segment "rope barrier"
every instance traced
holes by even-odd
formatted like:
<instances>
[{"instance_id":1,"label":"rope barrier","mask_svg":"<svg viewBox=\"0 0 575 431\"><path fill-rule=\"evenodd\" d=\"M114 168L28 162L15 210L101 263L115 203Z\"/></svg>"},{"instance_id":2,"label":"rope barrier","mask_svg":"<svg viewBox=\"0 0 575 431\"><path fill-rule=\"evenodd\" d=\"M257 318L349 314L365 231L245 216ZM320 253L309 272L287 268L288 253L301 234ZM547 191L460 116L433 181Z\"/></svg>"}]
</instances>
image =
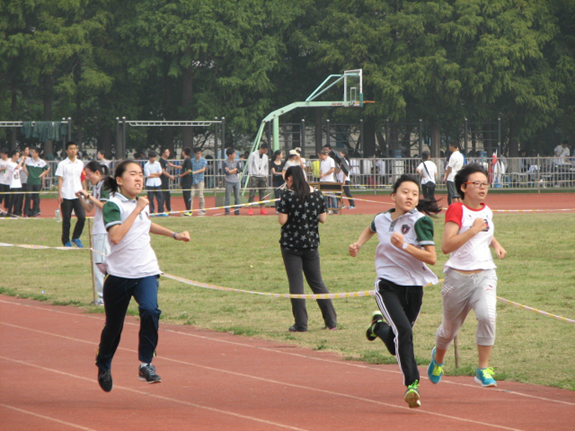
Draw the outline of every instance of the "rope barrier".
<instances>
[{"instance_id":1,"label":"rope barrier","mask_svg":"<svg viewBox=\"0 0 575 431\"><path fill-rule=\"evenodd\" d=\"M280 293L262 292L232 288L190 280L179 276L163 273L162 276L188 285L212 290L251 294L277 298L292 299L329 299L352 298L375 296L374 290L366 291L320 294L298 294ZM15 247L38 250L45 250L50 249L68 251L93 251L100 254L100 252L91 248L57 247L27 244L18 244L0 243L0 247ZM575 324L575 320L553 314L531 307L497 296L496 298L500 301L507 304L542 315L554 318L561 321ZM443 280L438 281L443 283Z\"/></svg>"}]
</instances>

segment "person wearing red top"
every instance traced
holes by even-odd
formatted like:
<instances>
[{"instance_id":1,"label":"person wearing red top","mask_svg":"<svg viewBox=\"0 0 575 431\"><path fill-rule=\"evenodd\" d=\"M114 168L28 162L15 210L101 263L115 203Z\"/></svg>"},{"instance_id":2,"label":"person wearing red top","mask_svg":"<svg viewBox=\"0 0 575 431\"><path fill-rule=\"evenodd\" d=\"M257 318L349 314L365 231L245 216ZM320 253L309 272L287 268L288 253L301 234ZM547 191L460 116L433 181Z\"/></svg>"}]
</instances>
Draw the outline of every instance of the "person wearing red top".
<instances>
[{"instance_id":1,"label":"person wearing red top","mask_svg":"<svg viewBox=\"0 0 575 431\"><path fill-rule=\"evenodd\" d=\"M475 310L477 321L476 342L478 349L478 366L475 377L475 381L485 387L497 386L493 376L493 369L489 367L489 360L495 339L496 311L496 294L497 278L490 248L493 248L498 258L502 259L506 255L506 251L495 238L492 210L484 203L489 187L488 175L483 167L477 164L470 164L461 169L455 177L455 186L462 200L449 206L447 211L441 250L450 256L444 267L445 278L442 289L443 315L441 324L436 333L436 344L432 352L432 358L428 370L428 376L432 383L438 383L443 375L444 360L448 347L459 331L470 311Z\"/></svg>"}]
</instances>

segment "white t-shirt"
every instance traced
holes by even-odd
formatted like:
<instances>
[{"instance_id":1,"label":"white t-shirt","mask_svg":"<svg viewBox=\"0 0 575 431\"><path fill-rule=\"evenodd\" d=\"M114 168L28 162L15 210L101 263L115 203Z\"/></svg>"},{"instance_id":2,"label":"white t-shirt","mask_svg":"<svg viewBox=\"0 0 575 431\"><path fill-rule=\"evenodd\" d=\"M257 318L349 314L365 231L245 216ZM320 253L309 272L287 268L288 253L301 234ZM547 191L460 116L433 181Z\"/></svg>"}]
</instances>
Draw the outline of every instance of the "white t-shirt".
<instances>
[{"instance_id":1,"label":"white t-shirt","mask_svg":"<svg viewBox=\"0 0 575 431\"><path fill-rule=\"evenodd\" d=\"M437 172L437 168L434 162L428 160L421 163L416 169L422 175L421 184L425 184L429 182L435 183L435 180Z\"/></svg>"},{"instance_id":2,"label":"white t-shirt","mask_svg":"<svg viewBox=\"0 0 575 431\"><path fill-rule=\"evenodd\" d=\"M84 164L80 159L76 158L74 162L67 158L59 163L56 171L55 176L63 178L62 188L61 190L62 198L70 200L77 199L76 192L83 189L81 178L84 168Z\"/></svg>"},{"instance_id":3,"label":"white t-shirt","mask_svg":"<svg viewBox=\"0 0 575 431\"><path fill-rule=\"evenodd\" d=\"M250 176L255 177L267 177L269 173L268 160L267 154L260 154L258 149L250 154L248 161L248 172Z\"/></svg>"},{"instance_id":4,"label":"white t-shirt","mask_svg":"<svg viewBox=\"0 0 575 431\"><path fill-rule=\"evenodd\" d=\"M486 229L480 232L474 236L458 249L452 252L448 260L445 264L444 271L448 268L463 270L487 270L496 268L491 254L490 245L494 235L493 214L491 209L483 203L479 210L475 210L467 207L460 201L449 206L446 213L446 222L455 222L459 227L458 234L469 230L472 226L476 218L482 218L486 224Z\"/></svg>"},{"instance_id":5,"label":"white t-shirt","mask_svg":"<svg viewBox=\"0 0 575 431\"><path fill-rule=\"evenodd\" d=\"M137 279L149 276L161 274L156 256L150 244L150 234L151 222L149 209L147 205L137 218L119 244L113 244L110 240L110 253L106 259L109 274L118 277L132 279ZM112 226L122 224L137 206L137 199L129 199L119 193L115 193L105 204L103 210L104 225L108 231Z\"/></svg>"},{"instance_id":6,"label":"white t-shirt","mask_svg":"<svg viewBox=\"0 0 575 431\"><path fill-rule=\"evenodd\" d=\"M98 207L94 205L95 213L93 223L92 235L103 234L107 234L107 231L103 221L103 215L102 211ZM98 200L102 202L107 202L109 199L109 194L108 190L103 188L103 180L93 187L93 197Z\"/></svg>"},{"instance_id":7,"label":"white t-shirt","mask_svg":"<svg viewBox=\"0 0 575 431\"><path fill-rule=\"evenodd\" d=\"M9 160L7 164L7 174L10 181L10 189L17 189L22 188L22 184L20 176L20 173L22 169L21 167L18 167L18 163Z\"/></svg>"},{"instance_id":8,"label":"white t-shirt","mask_svg":"<svg viewBox=\"0 0 575 431\"><path fill-rule=\"evenodd\" d=\"M9 186L11 181L7 169L8 162L10 161L9 159L5 160L0 160L0 184L7 185Z\"/></svg>"},{"instance_id":9,"label":"white t-shirt","mask_svg":"<svg viewBox=\"0 0 575 431\"><path fill-rule=\"evenodd\" d=\"M449 159L448 166L452 168L447 178L447 181L454 181L454 178L458 171L463 167L464 159L462 154L457 150L458 151L453 152L450 157Z\"/></svg>"},{"instance_id":10,"label":"white t-shirt","mask_svg":"<svg viewBox=\"0 0 575 431\"><path fill-rule=\"evenodd\" d=\"M160 163L157 160L152 163L146 162L144 166L144 175L146 178L146 186L153 187L157 187L161 186L161 178L159 177L150 178L149 176L152 174L162 173L162 168Z\"/></svg>"},{"instance_id":11,"label":"white t-shirt","mask_svg":"<svg viewBox=\"0 0 575 431\"><path fill-rule=\"evenodd\" d=\"M425 264L404 251L391 244L391 237L394 232L402 233L407 244L423 249L425 245L434 245L434 227L432 219L416 209L414 209L392 221L392 214L393 210L376 215L370 226L371 231L377 233L379 241L376 251L375 265L378 278L382 278L402 286L423 286L430 283L434 284L438 282L438 278Z\"/></svg>"},{"instance_id":12,"label":"white t-shirt","mask_svg":"<svg viewBox=\"0 0 575 431\"><path fill-rule=\"evenodd\" d=\"M320 179L321 182L335 182L335 174L334 176L335 168L335 162L332 158L328 156L326 159L321 161L320 164L320 170L322 174L329 172L333 167L334 171L334 172Z\"/></svg>"}]
</instances>

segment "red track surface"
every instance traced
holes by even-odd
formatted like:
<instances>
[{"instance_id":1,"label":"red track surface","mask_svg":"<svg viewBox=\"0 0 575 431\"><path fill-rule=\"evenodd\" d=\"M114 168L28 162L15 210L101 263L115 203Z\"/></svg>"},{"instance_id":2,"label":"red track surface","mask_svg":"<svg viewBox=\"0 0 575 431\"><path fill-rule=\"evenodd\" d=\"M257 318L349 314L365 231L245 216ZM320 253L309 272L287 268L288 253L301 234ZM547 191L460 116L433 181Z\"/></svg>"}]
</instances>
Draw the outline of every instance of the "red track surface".
<instances>
[{"instance_id":1,"label":"red track surface","mask_svg":"<svg viewBox=\"0 0 575 431\"><path fill-rule=\"evenodd\" d=\"M556 212L568 210L575 211L575 194L571 193L521 194L501 194L491 193L487 198L487 203L492 209L497 210L519 211L532 210L547 212ZM356 195L356 210L344 210L344 214L376 214L389 208L392 200L387 195ZM42 217L53 217L58 205L56 199L41 199L41 205ZM179 197L172 197L172 211L185 211L183 199ZM206 208L215 207L215 198L206 195ZM436 198L440 199L440 204L446 208L448 199L443 195L437 195ZM223 215L223 210L211 210L207 215ZM247 209L241 209L242 215L247 215ZM260 214L256 208L253 213ZM347 206L347 201L345 197L344 202Z\"/></svg>"},{"instance_id":2,"label":"red track surface","mask_svg":"<svg viewBox=\"0 0 575 431\"><path fill-rule=\"evenodd\" d=\"M127 318L122 340L113 364L114 390L106 394L97 385L94 358L104 317L85 313L72 307L51 306L43 303L0 296L0 430L155 430L272 430L279 429L328 431L347 430L486 430L559 431L575 429L575 392L502 381L496 389L482 389L469 377L444 377L440 385L433 385L427 380L425 368L421 368L422 408L410 410L403 400L402 378L397 365L368 365L342 360L338 355L184 326L161 324L159 355L154 362L163 380L162 384L148 385L137 380L137 318ZM508 195L490 194L488 204L496 210L543 210L574 209L574 194ZM358 195L357 210L345 213L373 214L389 208L389 196ZM55 200L42 200L43 216L54 217ZM181 198L174 198L173 206L176 211L184 209ZM214 206L213 198L207 198L206 206Z\"/></svg>"},{"instance_id":3,"label":"red track surface","mask_svg":"<svg viewBox=\"0 0 575 431\"><path fill-rule=\"evenodd\" d=\"M344 361L335 354L310 350L185 326L161 325L159 355L154 362L163 380L161 384L148 385L138 380L136 348L138 325L136 318L127 318L121 344L113 363L114 390L107 394L98 387L93 359L103 321L103 315L85 314L77 309L0 296L0 430L171 430L342 430L505 430L573 430L575 415L575 392L544 387L501 381L498 388L482 389L469 377L445 377L439 385L432 385L424 376L421 386L423 407L410 410L403 400L402 378L396 365L373 365Z\"/></svg>"}]
</instances>

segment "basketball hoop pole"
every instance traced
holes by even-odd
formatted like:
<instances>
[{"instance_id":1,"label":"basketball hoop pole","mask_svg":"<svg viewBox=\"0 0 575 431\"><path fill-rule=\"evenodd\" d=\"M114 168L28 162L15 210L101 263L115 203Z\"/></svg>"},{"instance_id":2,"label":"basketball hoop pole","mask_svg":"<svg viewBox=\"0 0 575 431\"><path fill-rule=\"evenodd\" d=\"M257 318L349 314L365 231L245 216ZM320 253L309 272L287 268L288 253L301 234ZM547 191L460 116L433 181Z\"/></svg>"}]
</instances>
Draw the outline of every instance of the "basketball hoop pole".
<instances>
[{"instance_id":1,"label":"basketball hoop pole","mask_svg":"<svg viewBox=\"0 0 575 431\"><path fill-rule=\"evenodd\" d=\"M291 103L268 114L262 121L255 139L251 147L250 154L259 148L262 136L265 129L266 123L272 121L273 141L271 151L279 150L279 117L297 108L324 107L363 107L362 69L347 70L342 74L333 74L327 77L318 88L312 92L305 101ZM342 100L338 101L315 101L315 99L343 80L344 90ZM359 86L359 92L357 100L352 100L348 95L348 78L354 78L358 80ZM247 175L246 185L248 184L249 178L248 174L243 170L240 181ZM242 192L242 195L245 191L245 186Z\"/></svg>"}]
</instances>

